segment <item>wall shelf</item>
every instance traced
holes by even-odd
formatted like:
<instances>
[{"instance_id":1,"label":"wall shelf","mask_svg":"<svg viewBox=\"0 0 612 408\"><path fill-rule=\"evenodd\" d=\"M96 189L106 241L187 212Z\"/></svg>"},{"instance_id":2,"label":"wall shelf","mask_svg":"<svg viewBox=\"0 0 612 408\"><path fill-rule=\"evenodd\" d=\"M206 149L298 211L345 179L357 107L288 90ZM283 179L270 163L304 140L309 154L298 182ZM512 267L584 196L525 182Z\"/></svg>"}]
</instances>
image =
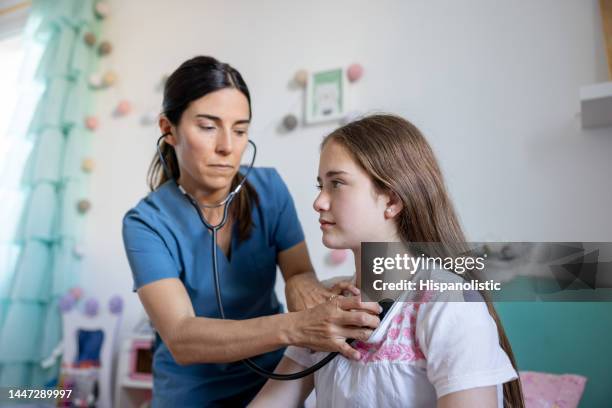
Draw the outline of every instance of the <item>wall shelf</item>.
<instances>
[{"instance_id":1,"label":"wall shelf","mask_svg":"<svg viewBox=\"0 0 612 408\"><path fill-rule=\"evenodd\" d=\"M581 112L582 128L586 129L593 128L607 127L612 126L612 81L580 87L580 92Z\"/></svg>"}]
</instances>

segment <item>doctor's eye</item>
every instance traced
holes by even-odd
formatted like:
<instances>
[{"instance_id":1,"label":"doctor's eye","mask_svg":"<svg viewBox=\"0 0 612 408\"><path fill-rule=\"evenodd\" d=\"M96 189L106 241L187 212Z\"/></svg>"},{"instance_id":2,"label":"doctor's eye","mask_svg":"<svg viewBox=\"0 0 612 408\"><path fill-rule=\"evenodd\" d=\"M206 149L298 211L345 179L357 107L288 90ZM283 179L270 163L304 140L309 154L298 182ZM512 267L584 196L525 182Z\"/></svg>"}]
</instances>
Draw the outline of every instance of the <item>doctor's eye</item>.
<instances>
[{"instance_id":1,"label":"doctor's eye","mask_svg":"<svg viewBox=\"0 0 612 408\"><path fill-rule=\"evenodd\" d=\"M344 184L340 181L336 180L332 180L331 183L333 188L337 188L342 184Z\"/></svg>"},{"instance_id":2,"label":"doctor's eye","mask_svg":"<svg viewBox=\"0 0 612 408\"><path fill-rule=\"evenodd\" d=\"M200 129L201 129L205 131L212 131L216 129L216 127L214 126L199 125Z\"/></svg>"},{"instance_id":3,"label":"doctor's eye","mask_svg":"<svg viewBox=\"0 0 612 408\"><path fill-rule=\"evenodd\" d=\"M235 130L235 133L239 136L243 136L247 134L249 132L246 130L239 129Z\"/></svg>"}]
</instances>

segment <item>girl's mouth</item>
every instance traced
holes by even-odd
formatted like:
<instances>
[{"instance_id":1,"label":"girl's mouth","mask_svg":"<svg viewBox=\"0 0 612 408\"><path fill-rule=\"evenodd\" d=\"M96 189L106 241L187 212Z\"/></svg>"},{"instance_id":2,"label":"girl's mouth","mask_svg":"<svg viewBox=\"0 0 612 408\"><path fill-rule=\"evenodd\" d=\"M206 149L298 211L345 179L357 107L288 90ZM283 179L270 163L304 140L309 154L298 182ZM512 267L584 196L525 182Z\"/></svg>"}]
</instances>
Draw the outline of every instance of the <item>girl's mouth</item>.
<instances>
[{"instance_id":1,"label":"girl's mouth","mask_svg":"<svg viewBox=\"0 0 612 408\"><path fill-rule=\"evenodd\" d=\"M320 228L324 230L332 227L336 224L322 219L319 219L320 224Z\"/></svg>"}]
</instances>

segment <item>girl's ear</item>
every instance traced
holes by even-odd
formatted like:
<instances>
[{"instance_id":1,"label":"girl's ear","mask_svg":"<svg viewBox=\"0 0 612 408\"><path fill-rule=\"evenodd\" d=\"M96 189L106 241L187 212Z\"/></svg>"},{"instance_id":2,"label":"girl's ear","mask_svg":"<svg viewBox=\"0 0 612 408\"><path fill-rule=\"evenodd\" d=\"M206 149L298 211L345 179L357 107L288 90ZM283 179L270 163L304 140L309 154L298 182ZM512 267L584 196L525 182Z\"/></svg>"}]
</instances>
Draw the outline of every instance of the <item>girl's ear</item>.
<instances>
[{"instance_id":1,"label":"girl's ear","mask_svg":"<svg viewBox=\"0 0 612 408\"><path fill-rule=\"evenodd\" d=\"M403 208L403 204L401 200L395 192L391 191L387 195L388 199L387 200L385 212L385 218L389 219L394 217L401 212Z\"/></svg>"},{"instance_id":2,"label":"girl's ear","mask_svg":"<svg viewBox=\"0 0 612 408\"><path fill-rule=\"evenodd\" d=\"M168 134L164 140L167 143L173 146L176 146L177 141L175 136L176 132L176 128L175 127L166 116L162 114L159 118L159 127L162 134Z\"/></svg>"}]
</instances>

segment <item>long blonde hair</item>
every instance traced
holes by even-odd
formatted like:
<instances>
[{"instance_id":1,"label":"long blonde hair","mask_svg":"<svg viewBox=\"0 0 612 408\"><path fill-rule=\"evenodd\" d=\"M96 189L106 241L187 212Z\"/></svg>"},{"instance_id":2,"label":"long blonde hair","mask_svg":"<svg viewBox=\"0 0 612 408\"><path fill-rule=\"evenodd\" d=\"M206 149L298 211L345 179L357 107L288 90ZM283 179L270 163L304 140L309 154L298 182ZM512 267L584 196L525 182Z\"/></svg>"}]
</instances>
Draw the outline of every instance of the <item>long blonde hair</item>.
<instances>
[{"instance_id":1,"label":"long blonde hair","mask_svg":"<svg viewBox=\"0 0 612 408\"><path fill-rule=\"evenodd\" d=\"M401 117L385 114L377 114L352 122L335 130L323 140L322 147L331 141L336 142L346 148L356 161L370 176L375 186L379 191L392 192L401 200L403 207L396 219L399 234L403 242L443 244L432 246L442 252L436 255L445 256L448 251L456 253L466 240L455 211L446 189L440 169L431 147L416 126ZM512 349L495 308L485 294L480 292L487 306L489 313L496 323L501 347L507 354L514 368L518 371ZM518 379L503 384L504 406L515 408L524 408L524 403L520 381ZM467 279L474 273L465 273Z\"/></svg>"}]
</instances>

